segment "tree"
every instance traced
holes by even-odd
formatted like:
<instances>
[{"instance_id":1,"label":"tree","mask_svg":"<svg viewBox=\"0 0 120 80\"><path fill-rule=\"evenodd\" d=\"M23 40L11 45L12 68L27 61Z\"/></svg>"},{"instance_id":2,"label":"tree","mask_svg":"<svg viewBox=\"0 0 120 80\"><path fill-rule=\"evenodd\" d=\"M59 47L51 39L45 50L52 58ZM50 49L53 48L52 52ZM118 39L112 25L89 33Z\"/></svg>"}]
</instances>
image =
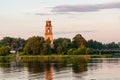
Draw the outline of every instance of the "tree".
<instances>
[{"instance_id":1,"label":"tree","mask_svg":"<svg viewBox=\"0 0 120 80\"><path fill-rule=\"evenodd\" d=\"M67 55L74 55L73 52L75 51L73 49L69 49L67 52Z\"/></svg>"},{"instance_id":2,"label":"tree","mask_svg":"<svg viewBox=\"0 0 120 80\"><path fill-rule=\"evenodd\" d=\"M105 48L104 44L103 44L100 42L92 40L88 40L87 43L87 47L94 49L100 49Z\"/></svg>"},{"instance_id":3,"label":"tree","mask_svg":"<svg viewBox=\"0 0 120 80\"><path fill-rule=\"evenodd\" d=\"M88 40L87 43L87 47L91 48L92 49L116 49L117 48L118 50L119 46L119 45L114 42L108 43L109 44L104 44L100 42L92 40Z\"/></svg>"},{"instance_id":4,"label":"tree","mask_svg":"<svg viewBox=\"0 0 120 80\"><path fill-rule=\"evenodd\" d=\"M12 45L14 38L10 37L5 37L1 40L0 41L0 46L9 46L10 47Z\"/></svg>"},{"instance_id":5,"label":"tree","mask_svg":"<svg viewBox=\"0 0 120 80\"><path fill-rule=\"evenodd\" d=\"M36 55L40 55L38 54L42 55L45 54L45 55L50 53L50 40L49 39L45 41L43 37L40 37L36 36L38 37L35 36L33 37L32 37L28 39L26 44L24 48L24 54Z\"/></svg>"},{"instance_id":6,"label":"tree","mask_svg":"<svg viewBox=\"0 0 120 80\"><path fill-rule=\"evenodd\" d=\"M82 45L76 50L78 50L78 54L81 55L87 54L87 52L88 48L87 48L83 45Z\"/></svg>"},{"instance_id":7,"label":"tree","mask_svg":"<svg viewBox=\"0 0 120 80\"><path fill-rule=\"evenodd\" d=\"M43 52L45 55L50 54L50 43L51 43L50 39L47 39L43 45Z\"/></svg>"},{"instance_id":8,"label":"tree","mask_svg":"<svg viewBox=\"0 0 120 80\"><path fill-rule=\"evenodd\" d=\"M55 52L59 54L67 54L67 52L71 46L71 40L67 38L57 38L59 39L55 39L54 42L54 46L56 51Z\"/></svg>"},{"instance_id":9,"label":"tree","mask_svg":"<svg viewBox=\"0 0 120 80\"><path fill-rule=\"evenodd\" d=\"M118 45L120 49L120 42L118 42Z\"/></svg>"},{"instance_id":10,"label":"tree","mask_svg":"<svg viewBox=\"0 0 120 80\"><path fill-rule=\"evenodd\" d=\"M86 42L87 44L86 40L81 36L83 35L77 34L73 39L72 43L74 48L79 48L81 45L86 46Z\"/></svg>"},{"instance_id":11,"label":"tree","mask_svg":"<svg viewBox=\"0 0 120 80\"><path fill-rule=\"evenodd\" d=\"M61 46L59 45L57 48L57 53L59 54L63 54L63 51Z\"/></svg>"},{"instance_id":12,"label":"tree","mask_svg":"<svg viewBox=\"0 0 120 80\"><path fill-rule=\"evenodd\" d=\"M33 37L32 37L28 39L26 44L24 48L24 54L29 54L34 55L43 54L43 46L44 42L45 42L43 37L40 37L36 36L38 37L35 36Z\"/></svg>"},{"instance_id":13,"label":"tree","mask_svg":"<svg viewBox=\"0 0 120 80\"><path fill-rule=\"evenodd\" d=\"M21 50L22 51L24 46L25 46L26 41L24 39L18 38L14 38L13 42L12 43L14 44L11 45L11 49L15 50L19 50L20 51Z\"/></svg>"},{"instance_id":14,"label":"tree","mask_svg":"<svg viewBox=\"0 0 120 80\"><path fill-rule=\"evenodd\" d=\"M106 48L109 49L118 49L119 47L119 45L114 42L113 42L106 44Z\"/></svg>"},{"instance_id":15,"label":"tree","mask_svg":"<svg viewBox=\"0 0 120 80\"><path fill-rule=\"evenodd\" d=\"M24 46L26 41L23 39L19 38L5 37L1 40L0 41L0 47L4 46L8 46L11 50L22 50Z\"/></svg>"},{"instance_id":16,"label":"tree","mask_svg":"<svg viewBox=\"0 0 120 80\"><path fill-rule=\"evenodd\" d=\"M2 46L0 49L0 54L1 56L5 56L10 54L10 49L6 46Z\"/></svg>"}]
</instances>

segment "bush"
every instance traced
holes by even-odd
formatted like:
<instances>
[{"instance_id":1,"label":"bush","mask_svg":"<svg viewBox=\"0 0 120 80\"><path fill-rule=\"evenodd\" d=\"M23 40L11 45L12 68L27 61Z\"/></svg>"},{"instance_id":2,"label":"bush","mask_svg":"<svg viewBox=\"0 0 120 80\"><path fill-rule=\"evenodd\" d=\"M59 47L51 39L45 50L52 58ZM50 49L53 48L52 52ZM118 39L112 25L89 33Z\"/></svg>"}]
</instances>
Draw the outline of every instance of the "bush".
<instances>
[{"instance_id":1,"label":"bush","mask_svg":"<svg viewBox=\"0 0 120 80\"><path fill-rule=\"evenodd\" d=\"M0 49L0 56L5 56L10 54L10 49L6 46L2 46Z\"/></svg>"},{"instance_id":2,"label":"bush","mask_svg":"<svg viewBox=\"0 0 120 80\"><path fill-rule=\"evenodd\" d=\"M67 51L67 55L73 55L73 51L75 50L72 49L70 49Z\"/></svg>"}]
</instances>

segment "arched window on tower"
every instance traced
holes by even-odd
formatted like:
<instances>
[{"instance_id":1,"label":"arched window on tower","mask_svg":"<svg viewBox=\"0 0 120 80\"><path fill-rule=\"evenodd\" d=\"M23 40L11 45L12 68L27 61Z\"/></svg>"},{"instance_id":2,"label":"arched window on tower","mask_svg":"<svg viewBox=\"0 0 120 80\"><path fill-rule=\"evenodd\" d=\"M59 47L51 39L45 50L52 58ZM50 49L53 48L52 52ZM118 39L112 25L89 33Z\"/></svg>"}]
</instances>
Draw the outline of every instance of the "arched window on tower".
<instances>
[{"instance_id":1,"label":"arched window on tower","mask_svg":"<svg viewBox=\"0 0 120 80\"><path fill-rule=\"evenodd\" d=\"M50 33L50 29L49 27L47 32Z\"/></svg>"},{"instance_id":2,"label":"arched window on tower","mask_svg":"<svg viewBox=\"0 0 120 80\"><path fill-rule=\"evenodd\" d=\"M50 37L47 38L50 39Z\"/></svg>"}]
</instances>

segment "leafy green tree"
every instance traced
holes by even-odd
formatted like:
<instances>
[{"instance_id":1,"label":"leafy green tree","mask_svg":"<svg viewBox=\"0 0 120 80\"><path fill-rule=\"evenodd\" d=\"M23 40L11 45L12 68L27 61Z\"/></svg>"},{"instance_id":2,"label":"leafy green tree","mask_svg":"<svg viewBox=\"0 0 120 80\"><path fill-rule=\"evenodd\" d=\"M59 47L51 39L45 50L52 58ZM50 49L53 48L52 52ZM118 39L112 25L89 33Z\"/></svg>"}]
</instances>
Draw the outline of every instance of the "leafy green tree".
<instances>
[{"instance_id":1,"label":"leafy green tree","mask_svg":"<svg viewBox=\"0 0 120 80\"><path fill-rule=\"evenodd\" d=\"M73 54L74 50L74 49L70 49L67 51L67 55L75 55Z\"/></svg>"},{"instance_id":2,"label":"leafy green tree","mask_svg":"<svg viewBox=\"0 0 120 80\"><path fill-rule=\"evenodd\" d=\"M1 40L0 41L0 47L3 46L7 46L12 50L22 50L24 46L26 41L23 39L19 38L5 37Z\"/></svg>"},{"instance_id":3,"label":"leafy green tree","mask_svg":"<svg viewBox=\"0 0 120 80\"><path fill-rule=\"evenodd\" d=\"M86 54L89 54L93 51L89 48L86 49Z\"/></svg>"},{"instance_id":4,"label":"leafy green tree","mask_svg":"<svg viewBox=\"0 0 120 80\"><path fill-rule=\"evenodd\" d=\"M57 38L59 39L55 39L54 42L54 47L56 51L55 52L59 54L67 54L67 52L71 46L71 40L67 38Z\"/></svg>"},{"instance_id":5,"label":"leafy green tree","mask_svg":"<svg viewBox=\"0 0 120 80\"><path fill-rule=\"evenodd\" d=\"M50 43L51 43L50 39L47 39L43 45L43 52L46 56L47 55L51 53L50 49L51 51L50 47Z\"/></svg>"},{"instance_id":6,"label":"leafy green tree","mask_svg":"<svg viewBox=\"0 0 120 80\"><path fill-rule=\"evenodd\" d=\"M78 50L78 54L82 55L86 54L87 50L88 49L84 46L82 45L76 50Z\"/></svg>"},{"instance_id":7,"label":"leafy green tree","mask_svg":"<svg viewBox=\"0 0 120 80\"><path fill-rule=\"evenodd\" d=\"M109 49L118 49L119 47L119 45L114 42L113 42L106 44L106 48Z\"/></svg>"},{"instance_id":8,"label":"leafy green tree","mask_svg":"<svg viewBox=\"0 0 120 80\"><path fill-rule=\"evenodd\" d=\"M24 46L25 46L26 41L24 39L18 38L14 38L13 43L11 47L11 49L16 50L22 51Z\"/></svg>"},{"instance_id":9,"label":"leafy green tree","mask_svg":"<svg viewBox=\"0 0 120 80\"><path fill-rule=\"evenodd\" d=\"M120 42L118 42L118 45L120 49Z\"/></svg>"},{"instance_id":10,"label":"leafy green tree","mask_svg":"<svg viewBox=\"0 0 120 80\"><path fill-rule=\"evenodd\" d=\"M11 46L13 42L14 38L10 37L5 37L1 40L0 41L0 46L7 46L11 47Z\"/></svg>"},{"instance_id":11,"label":"leafy green tree","mask_svg":"<svg viewBox=\"0 0 120 80\"><path fill-rule=\"evenodd\" d=\"M10 54L10 49L6 46L2 46L0 49L0 56L5 56Z\"/></svg>"},{"instance_id":12,"label":"leafy green tree","mask_svg":"<svg viewBox=\"0 0 120 80\"><path fill-rule=\"evenodd\" d=\"M85 39L83 38L81 34L77 34L73 39L72 44L73 42L73 47L75 48L79 48L81 45L86 46L86 42L87 43Z\"/></svg>"},{"instance_id":13,"label":"leafy green tree","mask_svg":"<svg viewBox=\"0 0 120 80\"><path fill-rule=\"evenodd\" d=\"M24 48L24 54L37 55L43 55L44 54L45 55L50 54L50 48L51 50L50 45L50 40L49 39L45 41L43 37L40 37L36 36L38 37L35 36L33 37L32 37L28 39L26 44Z\"/></svg>"},{"instance_id":14,"label":"leafy green tree","mask_svg":"<svg viewBox=\"0 0 120 80\"><path fill-rule=\"evenodd\" d=\"M87 47L91 48L92 49L101 49L106 47L100 42L92 40L88 40L87 43Z\"/></svg>"},{"instance_id":15,"label":"leafy green tree","mask_svg":"<svg viewBox=\"0 0 120 80\"><path fill-rule=\"evenodd\" d=\"M108 43L109 44L104 44L100 42L92 40L88 40L87 43L87 47L91 48L92 49L118 49L119 47L119 45L114 42Z\"/></svg>"},{"instance_id":16,"label":"leafy green tree","mask_svg":"<svg viewBox=\"0 0 120 80\"><path fill-rule=\"evenodd\" d=\"M61 46L59 45L57 48L57 53L59 54L63 54L63 51Z\"/></svg>"},{"instance_id":17,"label":"leafy green tree","mask_svg":"<svg viewBox=\"0 0 120 80\"><path fill-rule=\"evenodd\" d=\"M36 36L38 37L35 36L33 37L32 37L28 39L26 44L24 48L24 52L25 54L29 54L34 55L43 54L43 46L44 42L45 42L43 37L40 37Z\"/></svg>"}]
</instances>

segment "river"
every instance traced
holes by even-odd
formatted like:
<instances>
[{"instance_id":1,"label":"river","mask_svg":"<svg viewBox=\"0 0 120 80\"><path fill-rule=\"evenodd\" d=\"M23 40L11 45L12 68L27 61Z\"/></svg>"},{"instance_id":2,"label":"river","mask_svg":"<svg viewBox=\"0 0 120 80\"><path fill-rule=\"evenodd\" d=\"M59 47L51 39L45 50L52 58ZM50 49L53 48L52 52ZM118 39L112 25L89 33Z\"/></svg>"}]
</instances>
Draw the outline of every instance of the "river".
<instances>
[{"instance_id":1,"label":"river","mask_svg":"<svg viewBox=\"0 0 120 80\"><path fill-rule=\"evenodd\" d=\"M120 80L120 59L118 58L93 58L88 61L76 60L65 60L53 62L47 61L48 62L40 61L36 61L38 60L32 61L23 62L15 61L6 61L0 62L0 80Z\"/></svg>"}]
</instances>

